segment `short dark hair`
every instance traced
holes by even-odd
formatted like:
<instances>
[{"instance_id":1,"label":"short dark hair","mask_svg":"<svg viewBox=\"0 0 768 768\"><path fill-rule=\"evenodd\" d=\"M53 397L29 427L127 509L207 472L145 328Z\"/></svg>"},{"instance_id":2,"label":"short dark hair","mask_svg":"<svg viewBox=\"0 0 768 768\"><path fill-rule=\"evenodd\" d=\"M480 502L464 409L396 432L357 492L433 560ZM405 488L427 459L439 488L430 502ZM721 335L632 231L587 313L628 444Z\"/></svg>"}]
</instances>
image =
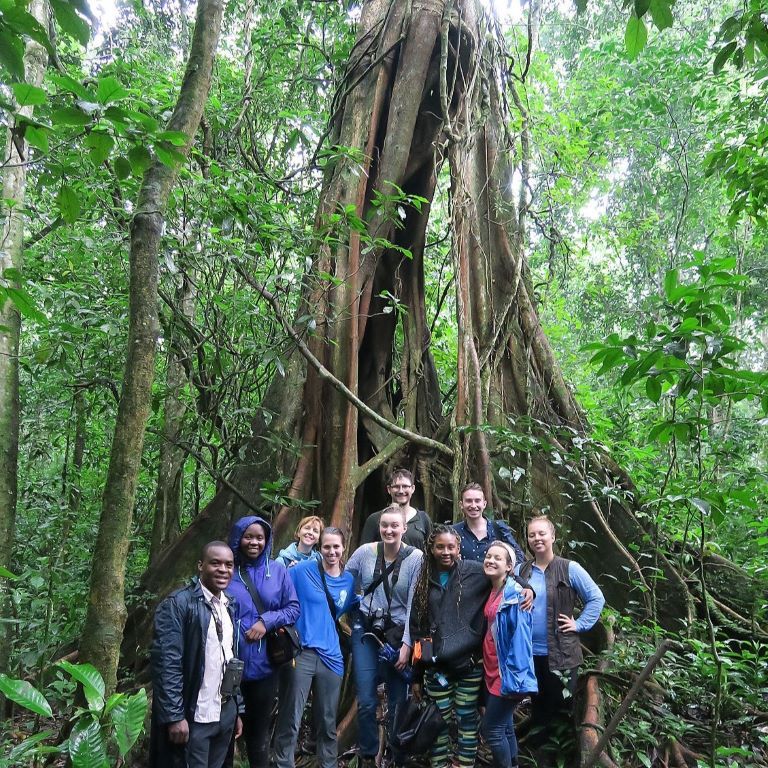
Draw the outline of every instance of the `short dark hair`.
<instances>
[{"instance_id":1,"label":"short dark hair","mask_svg":"<svg viewBox=\"0 0 768 768\"><path fill-rule=\"evenodd\" d=\"M226 548L231 551L229 544L223 541L219 540L215 540L209 542L202 547L200 559L203 563L206 559L210 550L214 548L222 547Z\"/></svg>"},{"instance_id":2,"label":"short dark hair","mask_svg":"<svg viewBox=\"0 0 768 768\"><path fill-rule=\"evenodd\" d=\"M388 476L387 485L389 486L393 485L395 480L399 477L403 477L407 479L411 485L414 485L415 483L413 474L409 470L402 468L395 468Z\"/></svg>"}]
</instances>

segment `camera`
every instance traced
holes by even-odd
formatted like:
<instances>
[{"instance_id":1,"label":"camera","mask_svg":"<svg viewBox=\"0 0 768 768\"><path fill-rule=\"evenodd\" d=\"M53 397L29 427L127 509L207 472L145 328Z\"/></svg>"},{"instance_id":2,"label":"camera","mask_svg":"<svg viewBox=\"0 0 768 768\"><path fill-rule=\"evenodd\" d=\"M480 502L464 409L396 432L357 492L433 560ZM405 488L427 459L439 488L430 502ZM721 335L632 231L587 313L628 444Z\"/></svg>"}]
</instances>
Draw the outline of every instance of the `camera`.
<instances>
[{"instance_id":1,"label":"camera","mask_svg":"<svg viewBox=\"0 0 768 768\"><path fill-rule=\"evenodd\" d=\"M226 664L220 688L220 692L222 697L232 696L237 688L238 688L242 678L244 667L244 662L236 658L231 658Z\"/></svg>"},{"instance_id":2,"label":"camera","mask_svg":"<svg viewBox=\"0 0 768 768\"><path fill-rule=\"evenodd\" d=\"M370 614L368 618L369 631L383 637L387 625L385 612L381 609L377 609Z\"/></svg>"}]
</instances>

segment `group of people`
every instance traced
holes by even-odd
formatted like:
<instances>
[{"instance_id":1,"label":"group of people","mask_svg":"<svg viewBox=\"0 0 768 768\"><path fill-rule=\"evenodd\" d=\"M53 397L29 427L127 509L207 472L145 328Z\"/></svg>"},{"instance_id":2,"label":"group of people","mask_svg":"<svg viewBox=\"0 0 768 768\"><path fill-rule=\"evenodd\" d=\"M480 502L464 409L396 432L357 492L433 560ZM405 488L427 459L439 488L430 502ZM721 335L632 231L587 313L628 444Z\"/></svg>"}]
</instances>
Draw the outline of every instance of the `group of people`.
<instances>
[{"instance_id":1,"label":"group of people","mask_svg":"<svg viewBox=\"0 0 768 768\"><path fill-rule=\"evenodd\" d=\"M462 523L434 526L427 515L410 504L416 486L408 470L395 470L387 485L393 504L367 519L359 546L344 564L345 534L314 516L304 518L296 528L295 542L272 560L272 527L260 516L247 516L235 522L227 542L211 542L202 550L197 581L166 598L157 608L151 657L154 689L149 765L218 768L232 765L234 739L243 736L250 768L292 768L302 717L311 690L318 768L337 768L336 719L344 668L350 663L357 697L358 765L362 768L380 766L383 752L376 716L379 684L384 683L388 706L387 732L393 732L395 713L410 694L433 701L445 719L456 721L455 755L448 728L433 742L430 755L433 768L474 765L480 733L490 748L495 768L517 767L517 745L512 714L523 697L531 696L534 722L542 738L567 709L581 659L579 635L597 622L604 603L602 592L579 564L554 555L555 528L547 516L535 516L527 525L527 541L532 557L526 560L508 525L485 517L486 498L478 483L467 484L461 495ZM290 663L275 667L267 653L268 635L291 625L298 631L302 652ZM403 766L408 756L391 747L391 762ZM270 734L274 701L279 701L274 732ZM339 620L345 613L352 634ZM575 619L577 601L583 606Z\"/></svg>"}]
</instances>

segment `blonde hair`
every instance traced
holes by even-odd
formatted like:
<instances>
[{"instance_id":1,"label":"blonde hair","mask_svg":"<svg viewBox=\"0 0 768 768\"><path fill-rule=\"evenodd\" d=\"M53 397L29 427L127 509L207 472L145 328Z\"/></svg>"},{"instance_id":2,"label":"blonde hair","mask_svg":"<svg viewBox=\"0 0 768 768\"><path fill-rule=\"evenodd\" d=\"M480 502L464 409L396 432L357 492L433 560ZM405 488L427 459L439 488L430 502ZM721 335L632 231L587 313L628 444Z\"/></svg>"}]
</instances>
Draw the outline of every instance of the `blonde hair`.
<instances>
[{"instance_id":1,"label":"blonde hair","mask_svg":"<svg viewBox=\"0 0 768 768\"><path fill-rule=\"evenodd\" d=\"M325 527L323 519L317 516L308 516L301 519L296 528L294 534L294 539L298 541L301 529L307 525L312 523L316 523L318 528L318 535L322 532Z\"/></svg>"},{"instance_id":2,"label":"blonde hair","mask_svg":"<svg viewBox=\"0 0 768 768\"><path fill-rule=\"evenodd\" d=\"M556 535L556 531L555 526L551 519L545 514L539 514L532 517L527 521L526 526L526 533L531 523L538 522L543 522L547 523L554 538Z\"/></svg>"},{"instance_id":3,"label":"blonde hair","mask_svg":"<svg viewBox=\"0 0 768 768\"><path fill-rule=\"evenodd\" d=\"M407 513L405 509L396 504L392 504L382 510L381 515L388 514L397 514L401 516L403 521L404 526L407 526Z\"/></svg>"}]
</instances>

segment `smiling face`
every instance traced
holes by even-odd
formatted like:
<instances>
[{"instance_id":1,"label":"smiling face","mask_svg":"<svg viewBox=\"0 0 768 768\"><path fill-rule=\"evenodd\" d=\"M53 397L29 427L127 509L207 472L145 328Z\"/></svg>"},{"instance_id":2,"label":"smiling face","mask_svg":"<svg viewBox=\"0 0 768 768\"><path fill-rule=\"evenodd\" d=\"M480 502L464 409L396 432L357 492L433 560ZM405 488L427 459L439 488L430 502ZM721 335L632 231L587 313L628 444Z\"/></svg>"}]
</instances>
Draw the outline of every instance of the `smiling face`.
<instances>
[{"instance_id":1,"label":"smiling face","mask_svg":"<svg viewBox=\"0 0 768 768\"><path fill-rule=\"evenodd\" d=\"M458 559L459 555L459 545L456 536L452 533L441 533L436 536L430 551L439 569L444 571L451 569Z\"/></svg>"},{"instance_id":2,"label":"smiling face","mask_svg":"<svg viewBox=\"0 0 768 768\"><path fill-rule=\"evenodd\" d=\"M466 489L462 495L461 500L461 509L466 519L469 520L477 519L481 517L487 505L485 496L482 490L470 489Z\"/></svg>"},{"instance_id":3,"label":"smiling face","mask_svg":"<svg viewBox=\"0 0 768 768\"><path fill-rule=\"evenodd\" d=\"M415 486L412 481L405 476L401 475L396 475L387 487L387 489L393 503L402 506L408 506L415 490Z\"/></svg>"},{"instance_id":4,"label":"smiling face","mask_svg":"<svg viewBox=\"0 0 768 768\"><path fill-rule=\"evenodd\" d=\"M309 522L300 528L298 534L298 542L306 547L310 549L318 542L321 530L319 524L315 522Z\"/></svg>"},{"instance_id":5,"label":"smiling face","mask_svg":"<svg viewBox=\"0 0 768 768\"><path fill-rule=\"evenodd\" d=\"M246 528L241 539L240 546L240 552L248 559L253 560L257 558L264 550L266 543L266 532L264 527L258 523L253 523Z\"/></svg>"},{"instance_id":6,"label":"smiling face","mask_svg":"<svg viewBox=\"0 0 768 768\"><path fill-rule=\"evenodd\" d=\"M204 551L203 558L198 563L198 570L200 581L210 592L217 596L229 585L233 574L234 566L234 560L232 550L227 546L216 545L207 547Z\"/></svg>"},{"instance_id":7,"label":"smiling face","mask_svg":"<svg viewBox=\"0 0 768 768\"><path fill-rule=\"evenodd\" d=\"M487 550L483 563L483 568L486 575L496 584L503 582L513 570L513 563L509 552L504 546L494 545Z\"/></svg>"},{"instance_id":8,"label":"smiling face","mask_svg":"<svg viewBox=\"0 0 768 768\"><path fill-rule=\"evenodd\" d=\"M386 544L395 545L399 545L406 528L404 514L396 510L394 511L386 510L381 514L379 526L381 540Z\"/></svg>"},{"instance_id":9,"label":"smiling face","mask_svg":"<svg viewBox=\"0 0 768 768\"><path fill-rule=\"evenodd\" d=\"M529 522L527 530L527 535L528 547L535 556L544 556L553 554L553 547L555 539L554 526L548 519L534 519Z\"/></svg>"},{"instance_id":10,"label":"smiling face","mask_svg":"<svg viewBox=\"0 0 768 768\"><path fill-rule=\"evenodd\" d=\"M334 569L340 565L343 554L344 546L344 542L341 535L331 533L327 533L322 539L320 546L320 550L322 557L327 569Z\"/></svg>"}]
</instances>

